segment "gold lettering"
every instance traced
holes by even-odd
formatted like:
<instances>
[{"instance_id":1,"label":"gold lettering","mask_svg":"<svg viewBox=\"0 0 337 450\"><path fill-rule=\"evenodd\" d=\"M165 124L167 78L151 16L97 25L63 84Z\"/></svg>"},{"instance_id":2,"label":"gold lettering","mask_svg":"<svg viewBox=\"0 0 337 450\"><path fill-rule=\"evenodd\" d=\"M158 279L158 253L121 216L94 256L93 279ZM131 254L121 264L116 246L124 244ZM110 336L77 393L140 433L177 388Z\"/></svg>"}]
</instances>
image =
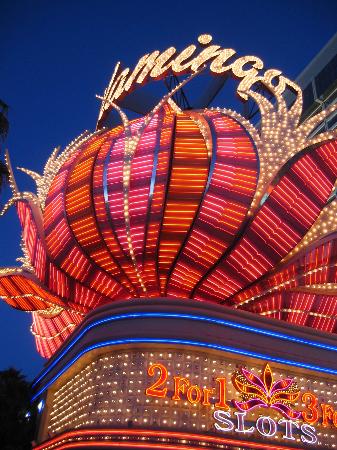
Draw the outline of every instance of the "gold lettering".
<instances>
[{"instance_id":1,"label":"gold lettering","mask_svg":"<svg viewBox=\"0 0 337 450\"><path fill-rule=\"evenodd\" d=\"M246 57L241 57L236 60L232 65L232 68L233 74L239 78L250 77L256 76L258 73L258 69L262 69L264 64L263 63L261 59L254 56L244 56ZM252 66L253 67L248 70L244 70L244 66L247 64L251 64Z\"/></svg>"},{"instance_id":2,"label":"gold lettering","mask_svg":"<svg viewBox=\"0 0 337 450\"><path fill-rule=\"evenodd\" d=\"M209 44L212 40L213 39L211 35L207 34L203 34L198 36L198 41L201 45L205 45Z\"/></svg>"},{"instance_id":3,"label":"gold lettering","mask_svg":"<svg viewBox=\"0 0 337 450\"><path fill-rule=\"evenodd\" d=\"M144 68L143 69L137 78L136 81L137 84L141 84L145 81L149 74L151 70L152 70L156 60L160 53L159 51L153 51L147 58L143 60L143 64Z\"/></svg>"},{"instance_id":4,"label":"gold lettering","mask_svg":"<svg viewBox=\"0 0 337 450\"><path fill-rule=\"evenodd\" d=\"M300 87L295 83L282 75L279 78L279 83L276 87L276 91L281 94L284 92L287 86L293 89L297 94L298 96L302 92Z\"/></svg>"},{"instance_id":5,"label":"gold lettering","mask_svg":"<svg viewBox=\"0 0 337 450\"><path fill-rule=\"evenodd\" d=\"M211 72L218 73L223 73L229 70L231 66L224 66L224 63L228 61L228 59L235 55L236 51L232 49L223 49L219 54L213 61L210 66L210 68Z\"/></svg>"},{"instance_id":6,"label":"gold lettering","mask_svg":"<svg viewBox=\"0 0 337 450\"><path fill-rule=\"evenodd\" d=\"M98 119L98 123L102 118L103 116L105 111L109 109L110 107L109 99L111 98L111 91L114 80L119 68L120 64L120 62L118 62L115 67L111 78L108 87L104 90L104 95L99 113Z\"/></svg>"},{"instance_id":7,"label":"gold lettering","mask_svg":"<svg viewBox=\"0 0 337 450\"><path fill-rule=\"evenodd\" d=\"M146 54L139 60L136 66L131 74L128 79L124 87L125 91L129 91L133 84L135 79L137 76L146 66L148 62L148 60L151 54Z\"/></svg>"},{"instance_id":8,"label":"gold lettering","mask_svg":"<svg viewBox=\"0 0 337 450\"><path fill-rule=\"evenodd\" d=\"M231 71L233 75L241 80L237 89L238 94L244 99L248 99L247 93L254 83L259 82L263 83L267 88L272 86L274 91L278 94L282 94L288 86L296 91L297 85L281 75L281 71L273 69L268 70L262 75L258 74L263 68L263 63L260 58L253 56L248 56L240 57L228 65L228 61L236 54L235 50L230 48L224 49L217 45L210 45L212 39L211 35L204 34L197 37L199 44L204 47L196 56L197 45L190 45L176 55L177 49L171 46L161 53L157 50L142 56L131 73L128 67L118 74L119 68L119 62L115 67L114 72L108 87L105 92L104 101L101 108L101 112L110 108L109 101L114 101L122 97L136 85L143 84L149 79L157 79L167 75L171 69L174 74L180 75L187 72L192 73L197 72L199 68L210 62L210 72L217 74L221 74Z\"/></svg>"},{"instance_id":9,"label":"gold lettering","mask_svg":"<svg viewBox=\"0 0 337 450\"><path fill-rule=\"evenodd\" d=\"M104 94L104 97L109 98L111 90L112 90L113 85L114 81L119 69L120 63L121 62L118 62L115 67L109 84Z\"/></svg>"},{"instance_id":10,"label":"gold lettering","mask_svg":"<svg viewBox=\"0 0 337 450\"><path fill-rule=\"evenodd\" d=\"M217 45L210 45L210 46L201 51L199 55L196 57L191 65L191 72L195 72L208 61L213 58L214 58L220 54L222 50L218 50L222 48L221 47Z\"/></svg>"},{"instance_id":11,"label":"gold lettering","mask_svg":"<svg viewBox=\"0 0 337 450\"><path fill-rule=\"evenodd\" d=\"M237 89L238 95L242 97L245 100L249 99L247 93L254 83L260 82L267 87L271 85L273 80L281 74L280 70L269 69L261 76L254 75L249 77L245 77L239 84ZM281 94L284 90L286 85L281 85L279 80L279 84L275 87L278 88L278 86Z\"/></svg>"},{"instance_id":12,"label":"gold lettering","mask_svg":"<svg viewBox=\"0 0 337 450\"><path fill-rule=\"evenodd\" d=\"M191 45L186 48L176 57L172 63L172 68L173 72L177 74L181 74L189 68L195 59L189 60L191 61L186 62L185 61L192 56L196 49L196 45ZM182 64L184 61L185 63L186 64Z\"/></svg>"},{"instance_id":13,"label":"gold lettering","mask_svg":"<svg viewBox=\"0 0 337 450\"><path fill-rule=\"evenodd\" d=\"M124 87L127 81L127 77L131 69L127 68L126 68L117 76L116 80L111 89L108 99L112 101L119 98L124 92Z\"/></svg>"},{"instance_id":14,"label":"gold lettering","mask_svg":"<svg viewBox=\"0 0 337 450\"><path fill-rule=\"evenodd\" d=\"M251 87L258 79L257 75L259 74L259 70L263 68L263 63L261 59L254 56L244 56L246 57L241 57L235 61L232 65L232 71L234 75L239 78L244 78L239 84L237 90L238 94L244 98L245 94L242 94L242 91L246 91L248 86ZM244 66L251 63L252 67L249 69L244 71Z\"/></svg>"},{"instance_id":15,"label":"gold lettering","mask_svg":"<svg viewBox=\"0 0 337 450\"><path fill-rule=\"evenodd\" d=\"M166 75L169 70L171 69L172 61L170 63L166 64L172 57L176 52L176 49L173 47L169 47L168 49L164 51L161 55L159 55L155 62L155 64L150 74L150 77L155 79Z\"/></svg>"}]
</instances>

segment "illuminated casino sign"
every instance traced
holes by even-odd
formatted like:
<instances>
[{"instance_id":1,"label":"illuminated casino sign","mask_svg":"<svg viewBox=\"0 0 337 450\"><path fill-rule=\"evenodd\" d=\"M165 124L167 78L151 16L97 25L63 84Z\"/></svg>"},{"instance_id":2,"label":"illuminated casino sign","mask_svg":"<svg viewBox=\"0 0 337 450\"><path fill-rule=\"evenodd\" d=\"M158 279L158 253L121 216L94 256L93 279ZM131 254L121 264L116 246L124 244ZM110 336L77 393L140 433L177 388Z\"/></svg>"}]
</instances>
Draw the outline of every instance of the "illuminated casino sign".
<instances>
[{"instance_id":1,"label":"illuminated casino sign","mask_svg":"<svg viewBox=\"0 0 337 450\"><path fill-rule=\"evenodd\" d=\"M187 400L191 405L200 404L208 407L213 406L215 409L213 415L215 421L214 426L217 431L224 433L233 432L246 435L252 434L256 430L262 437L274 437L278 430L278 425L284 424L282 439L295 441L294 430L297 429L301 431L301 441L306 444L317 444L316 430L313 425L319 423L325 427L332 426L337 428L337 413L330 404L319 403L317 396L311 392L302 392L301 399L306 406L304 410L300 411L292 409L294 403L300 396L300 391L295 381L291 377L274 381L270 365L266 364L261 377L243 368L233 374L231 381L236 390L240 393L242 401L235 400L227 401L227 379L223 377L215 377L216 387L201 387L193 383L189 378L178 376L173 376L173 394L170 398L175 401ZM168 394L167 382L168 378L168 371L164 364L156 363L148 367L148 376L157 376L157 380L145 391L147 396L162 398L166 398ZM279 411L283 417L276 420L267 415L260 415L253 426L246 426L246 417L248 412L256 408L271 408ZM237 410L230 414L230 403ZM212 401L210 396L217 398L217 401Z\"/></svg>"},{"instance_id":2,"label":"illuminated casino sign","mask_svg":"<svg viewBox=\"0 0 337 450\"><path fill-rule=\"evenodd\" d=\"M236 57L236 51L212 43L211 35L200 35L198 45L189 45L179 53L173 46L162 52L156 51L140 59L134 70L125 69L121 74L117 69L102 98L101 116L95 132L82 134L61 152L56 148L47 161L42 174L26 169L21 169L36 181L36 193L20 192L7 154L12 195L0 214L15 204L22 228L22 267L0 268L0 296L14 308L32 312L32 330L38 350L43 357L50 358L92 310L116 301L143 298L181 298L214 303L331 333L336 329L337 300L337 280L335 276L337 205L335 186L337 175L337 131L313 134L337 107L333 105L302 122L302 93L300 88L276 69L265 69L261 60L253 56ZM224 107L183 109L175 95L204 68L220 75L228 72L239 79L237 93L257 106L261 115L259 127L237 112ZM135 86L171 73L183 75L144 116L130 121L118 102ZM112 129L107 126L113 109L122 122ZM287 105L287 94L295 93L294 102Z\"/></svg>"},{"instance_id":3,"label":"illuminated casino sign","mask_svg":"<svg viewBox=\"0 0 337 450\"><path fill-rule=\"evenodd\" d=\"M12 195L0 214L15 204L22 229L22 266L0 269L0 295L11 307L32 313L32 331L39 354L49 360L34 384L34 397L40 421L35 450L114 447L171 450L246 448L282 450L286 448L332 449L336 446L337 424L336 345L337 317L337 131L321 131L337 108L335 103L303 120L303 96L300 87L276 69L266 69L260 57L237 55L236 51L213 43L213 37L205 33L181 51L173 47L145 54L132 69L117 64L103 96L95 132L84 132L60 152L57 147L48 158L42 174L22 168L36 183L36 193L20 191L7 153L6 158ZM258 109L258 117L234 111L224 105L211 107L215 94L230 76L238 80L237 97ZM187 107L183 100L187 83L202 84L201 73L211 73L205 92ZM147 83L164 78L162 98L146 99L149 86L133 92ZM130 120L123 109L128 109L142 116Z\"/></svg>"},{"instance_id":4,"label":"illuminated casino sign","mask_svg":"<svg viewBox=\"0 0 337 450\"><path fill-rule=\"evenodd\" d=\"M193 44L188 46L179 53L175 47L170 47L162 52L156 50L141 57L133 70L129 68L122 69L120 62L115 66L111 80L105 92L98 120L99 124L104 113L112 108L113 103L117 103L133 90L151 80L157 80L165 77L171 73L178 76L185 74L195 75L209 66L210 72L214 75L223 75L227 73L240 80L237 90L238 95L244 100L248 99L247 91L258 82L276 84L276 90L280 96L288 88L294 89L297 93L301 90L294 82L283 76L281 71L276 69L268 69L263 74L264 62L256 56L247 56L237 57L234 49L222 47L211 43L213 38L208 34L203 34L198 37L199 48Z\"/></svg>"},{"instance_id":5,"label":"illuminated casino sign","mask_svg":"<svg viewBox=\"0 0 337 450\"><path fill-rule=\"evenodd\" d=\"M70 429L79 429L107 427L120 429L120 433L136 433L142 437L144 428L151 430L151 436L187 436L191 439L197 435L203 442L207 435L213 449L227 443L243 447L246 442L255 442L265 448L276 442L286 447L303 448L333 448L337 429L337 389L335 377L298 368L251 358L244 368L239 358L224 352L212 352L168 346L160 346L154 350L142 349L108 350L77 367L67 375L60 378L46 399L48 420L48 426L42 436L62 436Z\"/></svg>"}]
</instances>

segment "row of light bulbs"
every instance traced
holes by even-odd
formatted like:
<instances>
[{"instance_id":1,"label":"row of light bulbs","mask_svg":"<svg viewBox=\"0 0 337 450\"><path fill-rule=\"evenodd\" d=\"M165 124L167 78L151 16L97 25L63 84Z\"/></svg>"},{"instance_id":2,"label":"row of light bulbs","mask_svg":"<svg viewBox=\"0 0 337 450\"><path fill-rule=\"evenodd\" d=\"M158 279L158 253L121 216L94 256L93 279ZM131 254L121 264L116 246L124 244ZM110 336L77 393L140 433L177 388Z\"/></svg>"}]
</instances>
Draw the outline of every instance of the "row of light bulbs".
<instances>
[{"instance_id":1,"label":"row of light bulbs","mask_svg":"<svg viewBox=\"0 0 337 450\"><path fill-rule=\"evenodd\" d=\"M200 415L202 411L196 404L192 410L187 401L173 402L169 399L145 399L144 391L149 383L146 368L147 361L151 363L161 361L169 368L171 374L182 374L195 379L197 374L203 379L206 368L208 374L205 386L212 382L215 373L224 373L222 361L201 356L196 353L186 354L177 353L172 351L158 353L142 352L143 366L135 369L135 361L139 362L139 352L132 352L102 357L92 362L60 387L54 395L49 428L52 434L62 432L68 429L94 426L98 423L127 423L130 419L146 426L158 414L157 424L175 427L182 423L195 429L199 424L202 429L212 428L212 417L208 418L204 415L200 423ZM310 390L323 398L325 402L337 405L337 393L330 390L337 387L324 381L311 380L303 376L299 377L293 377L302 383L301 390ZM142 410L141 417L131 417L135 407L131 407L127 401L114 398L119 393L127 398L136 397L137 403ZM124 377L128 378L129 388L117 389L120 382L120 373L116 370L112 376L111 370L122 363ZM195 366L192 373L185 373L187 365L193 361L198 361L199 366L199 373L195 373ZM236 392L228 382L228 398L235 398ZM318 433L321 439L335 439L324 430L324 434ZM229 370L228 379L236 364L234 362L225 364ZM286 374L274 371L274 378L290 376ZM186 411L190 417L188 421L178 415ZM249 370L261 374L261 366ZM130 385L136 385L135 389L130 392ZM143 394L145 401L138 400ZM116 380L111 379L114 374Z\"/></svg>"}]
</instances>

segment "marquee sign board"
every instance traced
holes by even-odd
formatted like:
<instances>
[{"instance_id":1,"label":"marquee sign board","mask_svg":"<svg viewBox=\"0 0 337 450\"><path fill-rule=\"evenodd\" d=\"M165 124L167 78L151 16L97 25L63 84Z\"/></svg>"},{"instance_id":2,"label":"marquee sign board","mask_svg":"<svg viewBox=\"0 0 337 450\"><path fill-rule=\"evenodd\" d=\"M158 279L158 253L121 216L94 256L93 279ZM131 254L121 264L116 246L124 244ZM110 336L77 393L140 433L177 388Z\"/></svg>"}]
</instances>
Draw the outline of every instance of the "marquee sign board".
<instances>
[{"instance_id":1,"label":"marquee sign board","mask_svg":"<svg viewBox=\"0 0 337 450\"><path fill-rule=\"evenodd\" d=\"M267 362L260 376L242 367L239 371L234 372L230 380L223 376L215 378L215 387L202 387L192 382L189 377L173 376L174 392L170 399L177 401L187 400L191 405L200 404L206 407L214 407L213 416L215 420L214 426L217 431L225 433L233 432L246 435L252 434L257 431L261 436L274 438L280 425L284 424L282 439L286 440L295 441L294 430L301 430L300 440L305 444L318 444L317 431L313 425L320 424L324 427L337 427L337 412L330 403L319 403L318 396L311 392L301 392L294 379L286 378L274 381L271 366ZM160 398L167 398L168 394L167 382L169 377L167 367L159 362L149 366L148 371L149 376L154 377L157 370L158 379L144 392L149 396ZM235 399L227 401L227 384L229 380L239 393L243 402ZM260 414L253 426L246 427L245 422L248 417L248 412L259 408L264 415ZM269 416L267 409L274 409L280 413L281 418L277 420ZM300 411L293 409L295 401L300 399L306 407ZM231 414L230 402L234 408Z\"/></svg>"},{"instance_id":2,"label":"marquee sign board","mask_svg":"<svg viewBox=\"0 0 337 450\"><path fill-rule=\"evenodd\" d=\"M244 365L233 355L222 352L207 353L203 351L162 347L152 351L144 350L112 351L96 358L67 381L60 381L49 402L51 406L48 432L52 436L73 428L125 428L154 430L166 430L168 434L173 431L192 435L211 435L225 445L228 440L241 442L250 441L261 443L261 449L275 443L284 447L303 448L333 448L337 429L337 383L324 374L305 372L294 367L248 358Z\"/></svg>"}]
</instances>

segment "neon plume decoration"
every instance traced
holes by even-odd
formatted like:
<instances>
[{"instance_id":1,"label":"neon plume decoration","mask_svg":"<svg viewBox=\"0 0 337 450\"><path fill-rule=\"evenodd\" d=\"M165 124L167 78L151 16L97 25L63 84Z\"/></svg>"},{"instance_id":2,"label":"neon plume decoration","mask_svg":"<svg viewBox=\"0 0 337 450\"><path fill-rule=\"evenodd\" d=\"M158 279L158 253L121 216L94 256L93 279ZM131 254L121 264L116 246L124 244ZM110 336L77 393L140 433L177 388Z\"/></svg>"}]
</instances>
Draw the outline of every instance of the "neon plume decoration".
<instances>
[{"instance_id":1,"label":"neon plume decoration","mask_svg":"<svg viewBox=\"0 0 337 450\"><path fill-rule=\"evenodd\" d=\"M33 313L32 329L39 354L50 358L92 309L117 301L159 297L192 299L211 302L331 333L337 332L337 205L336 190L337 168L337 131L325 132L312 137L312 133L337 107L333 105L301 123L302 92L295 83L287 81L295 93L295 101L289 108L284 98L279 71L269 70L259 81L275 100L256 92L254 83L240 83L241 97L254 100L260 109L261 119L259 129L234 111L220 108L182 111L171 97L205 68L201 68L189 75L157 104L149 115L130 121L119 106L110 102L120 115L122 123L117 127L82 133L62 151L57 147L48 159L42 174L22 168L36 183L36 193L21 192L16 184L8 153L6 157L13 196L3 209L2 214L15 204L22 228L22 256L18 267L0 269L0 295L10 306ZM104 106L110 100L103 97Z\"/></svg>"}]
</instances>

